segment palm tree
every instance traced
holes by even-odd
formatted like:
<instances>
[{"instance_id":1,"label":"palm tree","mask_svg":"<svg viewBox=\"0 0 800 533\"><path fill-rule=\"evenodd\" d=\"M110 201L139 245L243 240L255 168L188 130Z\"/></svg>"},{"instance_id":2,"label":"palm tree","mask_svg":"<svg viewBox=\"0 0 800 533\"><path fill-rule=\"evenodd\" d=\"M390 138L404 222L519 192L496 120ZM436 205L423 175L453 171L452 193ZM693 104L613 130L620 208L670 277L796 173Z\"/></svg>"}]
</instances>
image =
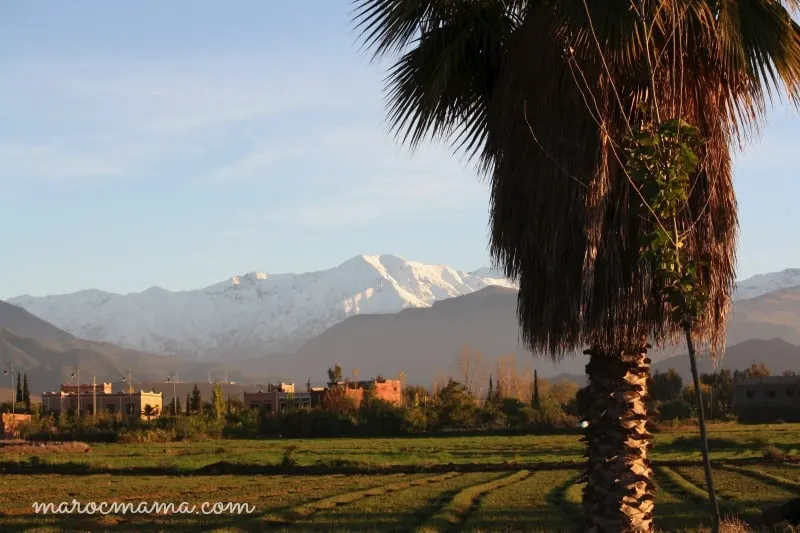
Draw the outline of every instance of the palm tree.
<instances>
[{"instance_id":1,"label":"palm tree","mask_svg":"<svg viewBox=\"0 0 800 533\"><path fill-rule=\"evenodd\" d=\"M731 172L731 149L762 122L767 96L784 89L797 102L800 85L800 30L786 9L800 7L798 0L673 1L667 0L357 0L354 17L364 42L379 57L396 56L387 76L388 118L403 141L414 146L427 136L448 141L477 159L491 186L490 249L494 260L519 284L518 313L522 337L531 349L559 359L588 345L586 405L587 479L583 502L587 531L651 531L653 506L646 403L649 374L648 343L662 344L676 340L682 327L672 316L650 264L640 259L641 240L654 228L628 175L620 146L635 124L658 117L679 117L697 127L704 141L685 207L675 223L688 229L683 255L698 265L698 281L707 294L693 335L716 350L724 345L724 327L735 277L735 248L738 224Z\"/></svg>"}]
</instances>

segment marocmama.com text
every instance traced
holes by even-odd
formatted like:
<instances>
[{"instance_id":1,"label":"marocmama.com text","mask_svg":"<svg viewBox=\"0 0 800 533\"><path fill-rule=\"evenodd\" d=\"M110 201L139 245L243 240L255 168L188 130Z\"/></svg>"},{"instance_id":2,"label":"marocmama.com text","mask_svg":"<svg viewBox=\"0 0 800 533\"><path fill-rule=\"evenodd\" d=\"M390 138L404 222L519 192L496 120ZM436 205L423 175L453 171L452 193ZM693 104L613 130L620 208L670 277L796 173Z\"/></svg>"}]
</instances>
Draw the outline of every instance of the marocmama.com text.
<instances>
[{"instance_id":1,"label":"marocmama.com text","mask_svg":"<svg viewBox=\"0 0 800 533\"><path fill-rule=\"evenodd\" d=\"M234 514L238 515L254 513L256 506L247 503L225 502L203 502L199 504L193 504L186 502L177 503L154 502L88 502L84 504L74 499L70 502L49 503L37 502L32 503L32 508L36 514L68 514L91 515L100 514L104 515L143 514L151 515L156 514L190 514L213 515Z\"/></svg>"}]
</instances>

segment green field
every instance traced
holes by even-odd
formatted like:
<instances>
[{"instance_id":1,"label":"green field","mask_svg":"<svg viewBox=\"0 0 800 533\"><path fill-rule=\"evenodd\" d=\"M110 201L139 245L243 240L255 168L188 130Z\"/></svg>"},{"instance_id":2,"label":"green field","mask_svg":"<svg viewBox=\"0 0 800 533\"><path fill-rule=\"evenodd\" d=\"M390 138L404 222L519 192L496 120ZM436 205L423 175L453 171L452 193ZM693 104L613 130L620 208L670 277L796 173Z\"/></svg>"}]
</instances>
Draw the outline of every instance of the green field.
<instances>
[{"instance_id":1,"label":"green field","mask_svg":"<svg viewBox=\"0 0 800 533\"><path fill-rule=\"evenodd\" d=\"M575 484L583 451L576 435L370 439L213 441L196 443L93 445L88 453L55 449L3 447L0 492L0 531L554 531L572 531L580 518L581 486ZM785 424L770 426L713 426L710 443L716 467L714 474L723 513L739 516L756 528L763 505L793 498L800 492L800 468L794 464L769 462L762 458L765 445L789 455L798 455L800 425ZM657 475L656 518L658 527L665 531L697 530L706 519L703 472L694 432L657 434L652 456ZM46 515L33 513L32 502L70 502L74 499L80 502L151 502L174 503L231 502L252 504L253 512L238 514L76 514ZM286 448L296 445L295 464L281 466Z\"/></svg>"}]
</instances>

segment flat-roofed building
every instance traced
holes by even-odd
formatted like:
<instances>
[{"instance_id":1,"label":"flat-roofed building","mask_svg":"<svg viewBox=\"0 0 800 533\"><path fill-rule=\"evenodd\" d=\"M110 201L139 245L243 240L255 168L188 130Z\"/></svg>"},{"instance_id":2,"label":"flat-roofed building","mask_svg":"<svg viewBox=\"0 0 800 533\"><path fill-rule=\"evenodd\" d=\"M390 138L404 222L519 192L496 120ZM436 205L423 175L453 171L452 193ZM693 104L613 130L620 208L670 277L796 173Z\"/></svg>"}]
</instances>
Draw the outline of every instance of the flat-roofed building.
<instances>
[{"instance_id":1,"label":"flat-roofed building","mask_svg":"<svg viewBox=\"0 0 800 533\"><path fill-rule=\"evenodd\" d=\"M269 412L285 411L289 406L308 407L312 406L312 398L313 394L311 391L305 392L285 392L276 388L276 389L266 391L260 390L253 392L244 392L244 404L251 409L257 409ZM291 389L294 390L293 384Z\"/></svg>"},{"instance_id":2,"label":"flat-roofed building","mask_svg":"<svg viewBox=\"0 0 800 533\"><path fill-rule=\"evenodd\" d=\"M98 412L118 413L127 416L136 416L149 419L161 415L163 408L163 398L160 392L147 391L115 392L98 392L94 394L90 392L61 392L46 392L42 394L42 406L45 413L57 413L63 411L72 411L78 413L91 415L94 411L94 404L96 400Z\"/></svg>"}]
</instances>

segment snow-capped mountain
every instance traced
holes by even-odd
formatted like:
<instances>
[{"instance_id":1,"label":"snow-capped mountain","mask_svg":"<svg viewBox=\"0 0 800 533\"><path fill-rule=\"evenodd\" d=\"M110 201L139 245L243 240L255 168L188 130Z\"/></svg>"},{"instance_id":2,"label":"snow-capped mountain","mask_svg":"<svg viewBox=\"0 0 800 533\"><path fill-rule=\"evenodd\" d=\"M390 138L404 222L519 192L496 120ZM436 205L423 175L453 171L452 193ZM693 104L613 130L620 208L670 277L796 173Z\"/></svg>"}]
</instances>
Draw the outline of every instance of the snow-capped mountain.
<instances>
[{"instance_id":1,"label":"snow-capped mountain","mask_svg":"<svg viewBox=\"0 0 800 533\"><path fill-rule=\"evenodd\" d=\"M247 273L199 290L173 292L155 287L139 293L121 295L91 289L65 295L41 297L20 296L9 301L78 337L111 343L154 353L176 354L194 358L241 358L288 352L313 336L352 315L394 313L406 308L429 307L436 301L470 293L490 285L515 286L492 269L481 269L473 273L464 272L442 265L428 265L389 255L374 256L360 255L332 269L299 274L283 274Z\"/></svg>"},{"instance_id":2,"label":"snow-capped mountain","mask_svg":"<svg viewBox=\"0 0 800 533\"><path fill-rule=\"evenodd\" d=\"M787 269L779 272L769 273L756 275L738 282L734 295L734 300L741 300L755 298L773 292L784 289L800 286L800 269Z\"/></svg>"}]
</instances>

